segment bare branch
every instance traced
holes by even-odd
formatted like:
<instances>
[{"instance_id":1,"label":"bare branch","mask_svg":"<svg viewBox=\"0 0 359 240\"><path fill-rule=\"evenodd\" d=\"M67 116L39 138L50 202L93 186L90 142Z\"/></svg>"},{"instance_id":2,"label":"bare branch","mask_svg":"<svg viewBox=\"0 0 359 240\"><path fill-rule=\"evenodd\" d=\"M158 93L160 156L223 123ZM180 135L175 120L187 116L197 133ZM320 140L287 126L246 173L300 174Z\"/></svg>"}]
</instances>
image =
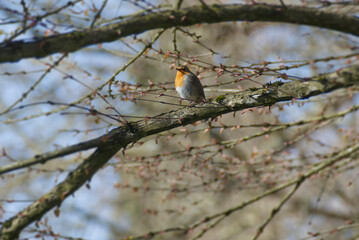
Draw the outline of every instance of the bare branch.
<instances>
[{"instance_id":1,"label":"bare branch","mask_svg":"<svg viewBox=\"0 0 359 240\"><path fill-rule=\"evenodd\" d=\"M73 171L68 176L64 181L53 188L50 192L46 194L37 201L4 223L1 232L3 239L11 239L16 238L22 229L41 217L55 206L59 206L65 198L72 194L94 175L115 153L121 149L125 149L127 145L135 142L144 137L181 126L193 123L199 120L218 116L230 112L241 110L252 107L273 105L277 102L290 100L294 98L306 98L334 90L340 88L352 85L359 82L359 66L353 66L341 71L319 76L314 80L279 83L255 90L247 90L239 93L229 94L221 96L215 101L203 104L206 106L213 106L216 108L198 108L188 107L159 115L162 118L150 119L131 123L132 129L127 126L116 128L109 133L97 139L91 140L93 143L101 141L96 151ZM351 153L358 150L359 144L346 150L334 158L315 167L303 176L306 178L334 163ZM303 178L301 177L274 189L276 190L266 192L267 196L274 191L278 191L298 182ZM213 219L224 214L228 215L240 209L239 207L229 210L225 213L214 215Z\"/></svg>"},{"instance_id":2,"label":"bare branch","mask_svg":"<svg viewBox=\"0 0 359 240\"><path fill-rule=\"evenodd\" d=\"M314 166L308 171L304 173L300 176L288 182L282 184L278 186L272 188L248 200L243 202L238 205L221 212L205 217L194 223L180 228L175 228L163 229L159 231L154 232L144 235L146 236L150 235L152 237L156 235L172 231L177 231L185 233L211 221L216 220L211 224L205 228L197 235L192 239L197 239L202 236L209 230L212 229L228 216L268 196L294 185L294 186L281 201L279 205L274 210L280 208L295 192L298 188L305 180L338 162L355 154L359 151L359 144L355 144L354 146L350 146L343 149L337 154L324 161L316 166ZM272 213L270 217L259 227L263 229L269 222L274 216L277 212ZM143 239L144 236L139 236L137 237L132 237L127 239Z\"/></svg>"},{"instance_id":3,"label":"bare branch","mask_svg":"<svg viewBox=\"0 0 359 240\"><path fill-rule=\"evenodd\" d=\"M295 98L302 99L310 97L337 89L351 86L359 82L359 66L352 66L337 72L330 73L326 75L320 75L312 80L304 81L296 81L284 83L276 83L265 88L255 90L251 89L235 93L223 95L216 98L217 101L207 103L200 107L189 107L166 113L144 120L129 123L132 129L127 126L118 128L113 130L108 134L95 139L91 140L51 152L36 156L25 161L6 166L0 167L0 175L12 171L36 164L40 163L44 163L48 160L85 150L110 144L121 145L126 145L130 143L135 142L146 136L158 133L181 126L193 123L199 120L210 118L214 118L222 114L254 107L265 106L270 106L278 102L291 100ZM339 116L336 114L331 116L318 118L317 120L329 120ZM265 134L274 131L284 129L288 126L279 126L274 130L268 130ZM358 108L355 107L339 114L343 116L349 111L354 111ZM116 133L121 132L127 130L127 135L123 136ZM302 124L308 123L305 120ZM260 133L260 136L264 134Z\"/></svg>"},{"instance_id":4,"label":"bare branch","mask_svg":"<svg viewBox=\"0 0 359 240\"><path fill-rule=\"evenodd\" d=\"M10 42L0 47L0 62L13 62L24 58L33 57L44 57L57 52L73 52L88 45L114 41L133 34L138 34L150 30L161 28L171 28L177 26L188 26L200 23L214 23L230 21L256 21L279 22L306 25L334 30L359 36L359 22L357 18L343 14L327 12L313 8L294 6L287 6L284 8L280 5L235 5L216 5L208 6L213 14L208 14L209 10L201 5L179 10L165 10L153 13L135 15L120 22L93 29L90 28L83 31L75 31L48 37Z\"/></svg>"}]
</instances>

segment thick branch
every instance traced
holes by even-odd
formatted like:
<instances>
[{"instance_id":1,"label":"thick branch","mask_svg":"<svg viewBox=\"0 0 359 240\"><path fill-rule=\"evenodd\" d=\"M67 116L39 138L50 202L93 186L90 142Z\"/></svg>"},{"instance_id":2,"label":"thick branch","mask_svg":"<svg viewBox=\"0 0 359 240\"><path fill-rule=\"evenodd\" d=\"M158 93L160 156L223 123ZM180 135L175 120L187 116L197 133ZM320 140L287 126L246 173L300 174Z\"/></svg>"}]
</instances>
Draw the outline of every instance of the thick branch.
<instances>
[{"instance_id":1,"label":"thick branch","mask_svg":"<svg viewBox=\"0 0 359 240\"><path fill-rule=\"evenodd\" d=\"M312 26L330 29L359 36L359 20L354 17L337 13L332 13L310 8L297 6L287 6L284 8L280 5L213 5L205 7L201 6L196 6L179 10L167 10L145 14L140 14L124 20L119 23L115 23L95 29L89 29L82 31L77 31L48 37L38 38L34 40L15 41L7 44L0 47L0 62L17 61L24 58L33 57L44 57L57 52L73 52L83 47L98 43L116 41L114 40L134 34L138 34L150 30L161 28L170 28L176 26L188 26L200 23L214 23L230 21L262 21L292 23Z\"/></svg>"},{"instance_id":2,"label":"thick branch","mask_svg":"<svg viewBox=\"0 0 359 240\"><path fill-rule=\"evenodd\" d=\"M226 113L254 107L269 106L281 101L286 101L295 98L302 99L328 92L337 89L354 85L359 83L359 66L353 66L338 72L320 76L312 80L272 84L265 88L254 90L248 90L233 94L229 94L218 97L215 101L194 107L188 107L162 114L150 119L131 123L131 126L120 127L101 137L90 141L99 143L97 150L81 164L77 168L74 172L71 172L65 180L59 184L33 204L5 222L1 231L1 239L12 239L17 237L22 229L41 217L55 206L60 206L63 200L72 194L94 175L117 151L131 143L133 143L146 136L158 133L184 125L190 124L202 119L209 118L213 118Z\"/></svg>"},{"instance_id":3,"label":"thick branch","mask_svg":"<svg viewBox=\"0 0 359 240\"><path fill-rule=\"evenodd\" d=\"M184 108L157 116L145 121L139 121L131 124L134 133L133 134L127 126L127 131L135 136L136 141L145 136L157 133L183 125L190 124L198 120L209 118L213 118L225 113L252 107L271 105L281 101L290 100L294 98L307 98L319 94L355 84L359 81L359 65L342 69L341 71L318 76L312 80L306 81L295 81L282 84L278 83L268 87L268 90L263 89L253 90L247 90L234 94L229 94L215 98L220 104L214 102L198 106L198 108ZM6 173L19 169L41 163L43 164L50 160L69 155L74 153L99 147L113 141L116 136L116 131L121 131L116 129L108 134L95 139L90 140L50 152L35 156L29 159L0 167L0 175ZM146 126L147 130L139 131L140 126ZM123 141L125 146L132 141Z\"/></svg>"},{"instance_id":4,"label":"thick branch","mask_svg":"<svg viewBox=\"0 0 359 240\"><path fill-rule=\"evenodd\" d=\"M19 169L21 169L40 163L45 164L48 160L57 158L69 155L75 153L98 147L101 143L102 142L100 138L90 140L66 147L52 151L53 152L44 153L40 155L35 155L34 157L27 159L23 161L18 161L12 164L3 166L0 167L0 175L9 172Z\"/></svg>"},{"instance_id":5,"label":"thick branch","mask_svg":"<svg viewBox=\"0 0 359 240\"><path fill-rule=\"evenodd\" d=\"M89 181L94 174L96 172L119 150L122 146L119 145L110 149L98 148L91 156L78 166L76 170L70 173L65 180L56 186L49 192L41 197L34 203L9 220L4 223L1 231L0 238L1 240L8 239L8 240L17 239L21 230L31 223L39 219L47 212L57 205L59 207L64 199L71 195L87 181Z\"/></svg>"}]
</instances>

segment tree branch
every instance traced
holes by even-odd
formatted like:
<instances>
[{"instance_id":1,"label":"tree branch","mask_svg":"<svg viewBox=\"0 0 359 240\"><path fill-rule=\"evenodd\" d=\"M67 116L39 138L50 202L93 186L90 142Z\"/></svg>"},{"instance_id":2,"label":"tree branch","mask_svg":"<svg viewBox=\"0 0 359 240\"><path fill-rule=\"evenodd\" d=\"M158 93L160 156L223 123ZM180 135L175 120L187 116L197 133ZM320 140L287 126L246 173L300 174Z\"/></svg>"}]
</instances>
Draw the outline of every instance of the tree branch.
<instances>
[{"instance_id":1,"label":"tree branch","mask_svg":"<svg viewBox=\"0 0 359 240\"><path fill-rule=\"evenodd\" d=\"M5 222L1 230L1 239L13 239L17 237L22 229L41 217L55 206L60 206L63 200L72 194L94 175L118 151L146 136L158 133L181 126L193 123L199 120L209 118L214 118L225 113L242 110L248 108L264 106L269 106L281 101L287 101L294 98L303 99L359 83L359 66L352 66L340 71L318 76L314 79L303 81L295 81L284 83L276 83L269 85L265 88L247 90L237 93L224 95L217 97L215 101L210 102L192 107L187 107L159 115L154 118L129 123L131 127L127 126L119 127L104 136L88 141L92 143L98 143L97 150L73 171L67 177L64 181L57 185L49 192L34 203ZM72 147L74 148L80 144L77 144Z\"/></svg>"},{"instance_id":2,"label":"tree branch","mask_svg":"<svg viewBox=\"0 0 359 240\"><path fill-rule=\"evenodd\" d=\"M44 164L49 160L54 159L61 157L63 157L74 153L83 151L91 149L100 146L102 142L101 138L97 138L87 141L83 142L73 145L59 149L55 150L51 152L44 153L40 155L35 155L34 157L27 159L23 161L18 161L12 164L3 166L0 167L0 175L13 171L34 165L39 163Z\"/></svg>"},{"instance_id":3,"label":"tree branch","mask_svg":"<svg viewBox=\"0 0 359 240\"><path fill-rule=\"evenodd\" d=\"M23 228L42 217L47 212L57 205L59 207L64 199L71 195L87 181L89 181L94 174L123 146L118 145L108 148L104 148L100 147L88 158L73 171L67 177L64 181L57 185L50 191L37 200L37 201L25 209L15 216L4 223L1 231L0 238L2 240L16 239Z\"/></svg>"},{"instance_id":4,"label":"tree branch","mask_svg":"<svg viewBox=\"0 0 359 240\"><path fill-rule=\"evenodd\" d=\"M336 154L330 157L301 175L294 179L274 187L248 200L242 202L238 205L215 214L204 217L192 224L179 227L172 228L162 229L158 231L148 233L144 235L136 237L131 236L125 239L137 240L155 236L157 235L169 232L179 232L188 233L188 231L192 231L202 225L204 225L214 220L216 220L201 230L193 239L193 240L203 236L207 232L212 229L222 221L232 214L239 211L252 204L268 196L278 192L287 188L293 185L295 185L287 195L281 201L279 206L283 205L291 196L297 189L301 184L312 176L319 173L329 167L346 158L353 157L359 150L359 142L356 145L350 146L344 148ZM265 222L266 225L274 217L277 212L273 213L273 211L271 215ZM266 226L263 223L260 227L261 228ZM275 208L279 210L281 209Z\"/></svg>"},{"instance_id":5,"label":"tree branch","mask_svg":"<svg viewBox=\"0 0 359 240\"><path fill-rule=\"evenodd\" d=\"M90 28L83 31L77 31L46 37L28 40L14 41L1 46L0 49L0 62L13 62L24 58L35 57L44 57L54 53L63 52L72 52L89 45L106 42L111 42L124 37L134 34L138 34L150 30L161 28L169 28L177 26L188 26L200 23L214 23L230 21L259 21L280 22L306 25L334 30L359 36L359 20L355 17L337 13L333 13L311 8L296 6L287 6L284 8L280 5L237 5L212 5L207 8L200 6L196 6L179 10L165 10L157 12L145 14L138 14L128 18L120 22L93 29Z\"/></svg>"},{"instance_id":6,"label":"tree branch","mask_svg":"<svg viewBox=\"0 0 359 240\"><path fill-rule=\"evenodd\" d=\"M279 213L280 210L283 206L292 196L304 181L306 179L304 178L300 178L296 183L294 186L285 196L280 202L277 206L272 209L270 215L259 227L254 237L253 236L253 240L257 240L264 230L265 228L275 216L275 215Z\"/></svg>"},{"instance_id":7,"label":"tree branch","mask_svg":"<svg viewBox=\"0 0 359 240\"><path fill-rule=\"evenodd\" d=\"M127 127L120 127L103 136L54 151L35 156L29 159L0 167L0 175L9 172L20 169L40 163L44 164L49 160L86 150L99 147L110 144L119 144L126 145L137 141L146 136L158 133L184 125L190 124L202 119L213 118L226 113L241 110L248 108L262 106L269 106L281 101L287 101L296 98L302 99L328 92L341 88L358 84L359 80L359 65L355 65L341 70L342 71L317 76L311 80L301 81L295 81L284 83L277 83L270 85L266 88L257 89L257 90L250 89L236 93L227 94L217 97L215 101L194 107L188 107L162 114L149 119L130 123L132 130ZM116 131L124 131L128 132L126 136L118 135Z\"/></svg>"}]
</instances>

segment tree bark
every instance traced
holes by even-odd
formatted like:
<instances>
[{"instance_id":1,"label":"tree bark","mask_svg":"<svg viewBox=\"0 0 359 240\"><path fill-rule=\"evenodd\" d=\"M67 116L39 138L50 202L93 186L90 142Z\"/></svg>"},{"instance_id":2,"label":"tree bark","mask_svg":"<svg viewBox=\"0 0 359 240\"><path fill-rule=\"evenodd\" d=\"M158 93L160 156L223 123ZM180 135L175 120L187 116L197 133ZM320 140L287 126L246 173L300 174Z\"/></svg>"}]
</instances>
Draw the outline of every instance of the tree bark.
<instances>
[{"instance_id":1,"label":"tree bark","mask_svg":"<svg viewBox=\"0 0 359 240\"><path fill-rule=\"evenodd\" d=\"M124 19L118 23L114 23L96 28L90 28L83 31L75 31L52 36L26 40L15 41L0 45L0 62L14 62L25 58L34 57L39 58L47 56L51 54L62 52L73 52L79 49L90 45L107 42L111 42L130 35L142 33L146 31L162 28L169 28L177 26L188 26L203 23L216 23L230 21L254 21L277 22L290 23L330 29L359 36L359 19L345 14L326 12L318 9L296 6L266 5L241 5L233 4L231 5L209 5L208 7L196 6L179 10L166 10L144 14L138 14Z\"/></svg>"}]
</instances>

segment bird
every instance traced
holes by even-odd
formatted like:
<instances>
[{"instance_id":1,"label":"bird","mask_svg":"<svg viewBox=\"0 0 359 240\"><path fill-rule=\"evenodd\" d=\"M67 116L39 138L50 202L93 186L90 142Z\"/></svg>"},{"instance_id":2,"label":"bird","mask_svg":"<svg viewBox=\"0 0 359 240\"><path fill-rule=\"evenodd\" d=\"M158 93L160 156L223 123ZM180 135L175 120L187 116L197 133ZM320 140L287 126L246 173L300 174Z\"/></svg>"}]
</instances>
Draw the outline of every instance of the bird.
<instances>
[{"instance_id":1,"label":"bird","mask_svg":"<svg viewBox=\"0 0 359 240\"><path fill-rule=\"evenodd\" d=\"M202 84L198 78L195 74L191 72L187 66L180 66L176 68L177 72L175 80L175 84L176 90L182 99L189 101L191 106L197 102L205 102L206 100Z\"/></svg>"}]
</instances>

